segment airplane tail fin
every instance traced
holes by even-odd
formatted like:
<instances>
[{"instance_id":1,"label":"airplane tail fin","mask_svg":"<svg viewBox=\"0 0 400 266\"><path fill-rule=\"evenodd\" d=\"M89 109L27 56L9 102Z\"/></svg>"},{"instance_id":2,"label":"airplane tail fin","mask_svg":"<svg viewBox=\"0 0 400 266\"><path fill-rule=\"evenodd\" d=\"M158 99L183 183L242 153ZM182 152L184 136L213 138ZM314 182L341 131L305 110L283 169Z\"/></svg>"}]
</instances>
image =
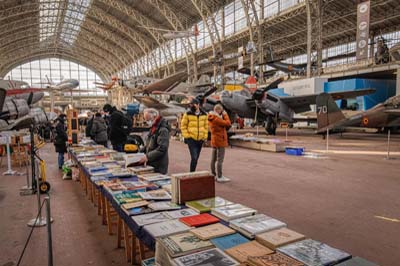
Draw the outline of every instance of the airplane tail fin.
<instances>
[{"instance_id":1,"label":"airplane tail fin","mask_svg":"<svg viewBox=\"0 0 400 266\"><path fill-rule=\"evenodd\" d=\"M316 100L317 122L318 126L318 130L328 127L328 126L337 122L345 118L344 114L342 112L333 99L330 94L326 93L322 93L317 96Z\"/></svg>"}]
</instances>

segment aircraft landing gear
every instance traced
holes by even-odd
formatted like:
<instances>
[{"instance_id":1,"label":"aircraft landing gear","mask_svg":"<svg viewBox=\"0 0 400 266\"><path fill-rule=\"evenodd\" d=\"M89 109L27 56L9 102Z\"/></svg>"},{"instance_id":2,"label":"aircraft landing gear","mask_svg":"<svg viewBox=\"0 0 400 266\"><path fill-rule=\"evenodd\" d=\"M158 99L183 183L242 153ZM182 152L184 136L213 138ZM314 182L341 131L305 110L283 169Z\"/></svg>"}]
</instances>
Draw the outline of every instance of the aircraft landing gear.
<instances>
[{"instance_id":1,"label":"aircraft landing gear","mask_svg":"<svg viewBox=\"0 0 400 266\"><path fill-rule=\"evenodd\" d=\"M270 135L276 135L276 131L277 125L275 121L270 117L267 118L266 128L265 128L267 133Z\"/></svg>"}]
</instances>

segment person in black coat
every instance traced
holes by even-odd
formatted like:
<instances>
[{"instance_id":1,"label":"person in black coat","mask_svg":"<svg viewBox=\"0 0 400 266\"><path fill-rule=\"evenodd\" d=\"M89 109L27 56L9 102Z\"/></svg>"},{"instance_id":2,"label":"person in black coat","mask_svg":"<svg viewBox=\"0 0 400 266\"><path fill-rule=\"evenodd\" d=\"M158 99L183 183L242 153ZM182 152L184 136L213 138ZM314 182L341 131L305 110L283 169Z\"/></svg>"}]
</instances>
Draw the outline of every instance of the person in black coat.
<instances>
[{"instance_id":1,"label":"person in black coat","mask_svg":"<svg viewBox=\"0 0 400 266\"><path fill-rule=\"evenodd\" d=\"M102 110L110 115L109 126L109 137L114 150L118 151L119 152L123 152L124 150L124 146L126 142L127 138L127 135L122 128L123 122L123 115L121 111L117 110L117 108L109 104L105 104Z\"/></svg>"},{"instance_id":2,"label":"person in black coat","mask_svg":"<svg viewBox=\"0 0 400 266\"><path fill-rule=\"evenodd\" d=\"M56 136L54 141L55 149L58 154L58 166L61 170L64 163L64 153L68 152L67 151L67 148L66 143L68 140L68 136L66 130L65 124L66 116L64 115L60 115L56 120L57 123L56 128Z\"/></svg>"},{"instance_id":3,"label":"person in black coat","mask_svg":"<svg viewBox=\"0 0 400 266\"><path fill-rule=\"evenodd\" d=\"M153 166L155 171L162 174L167 174L169 161L168 155L169 141L170 126L166 120L160 116L158 111L152 108L144 109L144 118L148 124L151 128L146 140L146 143L144 151L146 155L139 163L146 163L151 166Z\"/></svg>"}]
</instances>

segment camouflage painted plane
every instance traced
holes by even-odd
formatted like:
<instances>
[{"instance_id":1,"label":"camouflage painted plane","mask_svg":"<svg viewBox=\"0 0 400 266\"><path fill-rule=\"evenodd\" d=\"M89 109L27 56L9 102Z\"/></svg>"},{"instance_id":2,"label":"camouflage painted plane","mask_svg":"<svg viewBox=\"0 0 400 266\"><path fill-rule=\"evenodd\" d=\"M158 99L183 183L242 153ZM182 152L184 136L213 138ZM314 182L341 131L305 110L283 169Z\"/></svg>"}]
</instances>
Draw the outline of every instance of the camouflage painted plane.
<instances>
[{"instance_id":1,"label":"camouflage painted plane","mask_svg":"<svg viewBox=\"0 0 400 266\"><path fill-rule=\"evenodd\" d=\"M346 118L333 99L328 93L321 93L316 100L317 110L318 133L324 133L328 130L333 133L343 132L348 127L355 127L376 128L380 130L400 127L400 95L394 96L366 111L351 116Z\"/></svg>"}]
</instances>

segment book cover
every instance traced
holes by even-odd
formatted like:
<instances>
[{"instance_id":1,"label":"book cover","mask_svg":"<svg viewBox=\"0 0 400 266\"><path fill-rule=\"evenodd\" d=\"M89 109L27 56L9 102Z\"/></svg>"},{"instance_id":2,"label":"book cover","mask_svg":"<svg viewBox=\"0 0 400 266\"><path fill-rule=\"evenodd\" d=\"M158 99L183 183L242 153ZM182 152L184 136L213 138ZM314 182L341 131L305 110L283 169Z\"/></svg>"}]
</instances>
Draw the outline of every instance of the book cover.
<instances>
[{"instance_id":1,"label":"book cover","mask_svg":"<svg viewBox=\"0 0 400 266\"><path fill-rule=\"evenodd\" d=\"M179 220L187 225L192 227L196 227L210 224L219 222L219 219L209 214L205 213L201 214L200 214L192 216L180 218Z\"/></svg>"},{"instance_id":2,"label":"book cover","mask_svg":"<svg viewBox=\"0 0 400 266\"><path fill-rule=\"evenodd\" d=\"M135 202L143 200L141 198L136 192L132 191L123 191L121 192L120 192L113 194L114 199L120 204Z\"/></svg>"},{"instance_id":3,"label":"book cover","mask_svg":"<svg viewBox=\"0 0 400 266\"><path fill-rule=\"evenodd\" d=\"M256 234L258 234L279 228L286 227L286 224L276 219L270 217L263 214L256 214L258 215L250 216L233 220L230 222L230 226L235 229L242 232L247 236L254 238Z\"/></svg>"},{"instance_id":4,"label":"book cover","mask_svg":"<svg viewBox=\"0 0 400 266\"><path fill-rule=\"evenodd\" d=\"M360 257L354 257L350 259L336 265L337 266L378 266L378 264L376 264Z\"/></svg>"},{"instance_id":5,"label":"book cover","mask_svg":"<svg viewBox=\"0 0 400 266\"><path fill-rule=\"evenodd\" d=\"M298 241L305 239L305 236L299 233L294 231L287 228L281 228L279 229L278 229L256 235L256 240L262 244L270 248L275 250L278 247L292 243Z\"/></svg>"},{"instance_id":6,"label":"book cover","mask_svg":"<svg viewBox=\"0 0 400 266\"><path fill-rule=\"evenodd\" d=\"M333 265L343 261L350 258L352 256L345 252L327 245L318 241L310 239L304 240L287 245L277 248L277 252L278 251L295 259L302 262L308 266L324 266Z\"/></svg>"},{"instance_id":7,"label":"book cover","mask_svg":"<svg viewBox=\"0 0 400 266\"><path fill-rule=\"evenodd\" d=\"M129 210L122 208L122 210L129 216L134 216L139 215L146 214L151 212L151 210L145 207L136 207L138 208L127 209Z\"/></svg>"},{"instance_id":8,"label":"book cover","mask_svg":"<svg viewBox=\"0 0 400 266\"><path fill-rule=\"evenodd\" d=\"M142 261L141 265L144 266L153 266L157 265L155 263L155 258L153 257L148 259L142 260Z\"/></svg>"},{"instance_id":9,"label":"book cover","mask_svg":"<svg viewBox=\"0 0 400 266\"><path fill-rule=\"evenodd\" d=\"M141 201L134 202L122 204L122 207L127 210L134 208L143 207L148 205L149 203L149 202L145 200L141 200Z\"/></svg>"},{"instance_id":10,"label":"book cover","mask_svg":"<svg viewBox=\"0 0 400 266\"><path fill-rule=\"evenodd\" d=\"M135 221L138 226L142 226L154 223L157 223L169 220L172 219L164 212L160 212L156 213L152 213L143 215L139 215L131 218Z\"/></svg>"},{"instance_id":11,"label":"book cover","mask_svg":"<svg viewBox=\"0 0 400 266\"><path fill-rule=\"evenodd\" d=\"M178 198L179 202L178 203L182 204L189 201L208 198L215 197L215 181L213 175L208 175L204 176L199 176L182 178L178 180L179 197Z\"/></svg>"},{"instance_id":12,"label":"book cover","mask_svg":"<svg viewBox=\"0 0 400 266\"><path fill-rule=\"evenodd\" d=\"M191 208L200 213L212 211L210 210L213 208L231 205L234 203L229 201L217 196L217 197L199 200L186 202L186 206Z\"/></svg>"},{"instance_id":13,"label":"book cover","mask_svg":"<svg viewBox=\"0 0 400 266\"><path fill-rule=\"evenodd\" d=\"M238 245L243 244L249 242L249 240L238 233L234 233L236 234L233 234L221 237L211 239L211 242L217 247L222 250L228 249Z\"/></svg>"},{"instance_id":14,"label":"book cover","mask_svg":"<svg viewBox=\"0 0 400 266\"><path fill-rule=\"evenodd\" d=\"M138 192L138 193L143 199L148 200L171 200L171 195L167 192L164 190L163 190L159 189L161 190L156 190L144 192Z\"/></svg>"},{"instance_id":15,"label":"book cover","mask_svg":"<svg viewBox=\"0 0 400 266\"><path fill-rule=\"evenodd\" d=\"M171 177L167 175L157 174L154 174L150 175L143 175L139 176L139 178L145 181L149 182L166 181L170 181L171 179Z\"/></svg>"},{"instance_id":16,"label":"book cover","mask_svg":"<svg viewBox=\"0 0 400 266\"><path fill-rule=\"evenodd\" d=\"M171 202L172 201L162 201L158 202L154 202L149 204L148 207L153 210L155 211L172 210L180 209L181 207L181 206Z\"/></svg>"},{"instance_id":17,"label":"book cover","mask_svg":"<svg viewBox=\"0 0 400 266\"><path fill-rule=\"evenodd\" d=\"M180 209L182 210L170 211L166 212L169 217L171 217L171 219L178 219L184 217L191 216L199 214L197 213L191 209Z\"/></svg>"},{"instance_id":18,"label":"book cover","mask_svg":"<svg viewBox=\"0 0 400 266\"><path fill-rule=\"evenodd\" d=\"M277 252L275 253L274 253L262 256L249 256L247 260L247 264L250 266L305 266L304 264L290 257L278 252Z\"/></svg>"},{"instance_id":19,"label":"book cover","mask_svg":"<svg viewBox=\"0 0 400 266\"><path fill-rule=\"evenodd\" d=\"M224 253L217 249L211 249L192 254L174 259L175 263L179 266L235 266L239 265L239 263Z\"/></svg>"},{"instance_id":20,"label":"book cover","mask_svg":"<svg viewBox=\"0 0 400 266\"><path fill-rule=\"evenodd\" d=\"M210 225L199 227L200 228L191 229L191 232L201 239L206 240L227 235L234 234L236 231L220 223L216 223Z\"/></svg>"},{"instance_id":21,"label":"book cover","mask_svg":"<svg viewBox=\"0 0 400 266\"><path fill-rule=\"evenodd\" d=\"M185 255L214 247L212 243L209 241L202 240L193 234L189 232L178 234L172 235L165 237L161 237L159 240L161 244L165 247L169 255L172 257L184 256Z\"/></svg>"},{"instance_id":22,"label":"book cover","mask_svg":"<svg viewBox=\"0 0 400 266\"><path fill-rule=\"evenodd\" d=\"M225 250L224 252L226 253L241 263L246 262L249 256L256 256L256 257L260 256L264 256L273 253L273 251L255 241L252 241L247 243L241 244L236 246Z\"/></svg>"},{"instance_id":23,"label":"book cover","mask_svg":"<svg viewBox=\"0 0 400 266\"><path fill-rule=\"evenodd\" d=\"M150 224L144 226L144 230L145 230L155 238L158 237L166 236L178 233L187 232L191 228L177 220L168 220L163 222Z\"/></svg>"},{"instance_id":24,"label":"book cover","mask_svg":"<svg viewBox=\"0 0 400 266\"><path fill-rule=\"evenodd\" d=\"M253 215L253 214L257 213L257 211L253 209L240 204L232 204L234 205L229 205L221 207L214 208L212 209L211 214L212 214L224 220L229 221L234 219Z\"/></svg>"}]
</instances>

